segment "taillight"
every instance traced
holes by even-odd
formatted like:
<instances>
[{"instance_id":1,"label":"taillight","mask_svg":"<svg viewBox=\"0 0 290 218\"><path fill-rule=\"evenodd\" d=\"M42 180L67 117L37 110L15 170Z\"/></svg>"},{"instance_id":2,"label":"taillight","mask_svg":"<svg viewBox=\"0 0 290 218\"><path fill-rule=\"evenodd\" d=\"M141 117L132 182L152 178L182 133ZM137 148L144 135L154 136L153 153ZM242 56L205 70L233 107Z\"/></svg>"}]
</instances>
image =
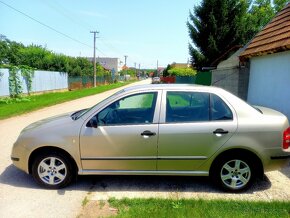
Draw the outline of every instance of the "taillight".
<instances>
[{"instance_id":1,"label":"taillight","mask_svg":"<svg viewBox=\"0 0 290 218\"><path fill-rule=\"evenodd\" d=\"M288 149L290 146L290 127L286 129L283 134L283 149Z\"/></svg>"}]
</instances>

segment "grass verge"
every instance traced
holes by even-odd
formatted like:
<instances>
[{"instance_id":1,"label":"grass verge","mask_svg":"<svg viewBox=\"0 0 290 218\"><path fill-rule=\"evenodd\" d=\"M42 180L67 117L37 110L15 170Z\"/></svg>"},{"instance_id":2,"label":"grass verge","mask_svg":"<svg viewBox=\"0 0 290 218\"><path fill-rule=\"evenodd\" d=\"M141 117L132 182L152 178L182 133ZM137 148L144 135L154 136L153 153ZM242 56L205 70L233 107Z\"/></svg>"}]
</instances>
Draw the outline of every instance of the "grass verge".
<instances>
[{"instance_id":1,"label":"grass verge","mask_svg":"<svg viewBox=\"0 0 290 218\"><path fill-rule=\"evenodd\" d=\"M111 207L115 207L119 210L117 217L123 218L124 217L152 218L171 217L169 218L178 217L221 217L225 218L240 217L250 218L248 217L260 218L265 217L269 218L273 217L286 218L290 218L290 202L258 202L236 201L214 200L197 200L189 199L191 200L184 199L180 200L160 199L121 199L123 200L110 199L109 202Z\"/></svg>"},{"instance_id":2,"label":"grass verge","mask_svg":"<svg viewBox=\"0 0 290 218\"><path fill-rule=\"evenodd\" d=\"M48 93L39 95L29 96L28 101L24 101L16 102L18 101L11 102L7 104L4 102L0 102L0 120L8 118L16 115L20 115L29 112L40 109L45 107L54 105L68 101L77 99L88 96L97 94L129 84L131 82L126 82L122 83L117 83L106 85L102 85L95 88L91 88L72 91L64 92L52 93Z\"/></svg>"}]
</instances>

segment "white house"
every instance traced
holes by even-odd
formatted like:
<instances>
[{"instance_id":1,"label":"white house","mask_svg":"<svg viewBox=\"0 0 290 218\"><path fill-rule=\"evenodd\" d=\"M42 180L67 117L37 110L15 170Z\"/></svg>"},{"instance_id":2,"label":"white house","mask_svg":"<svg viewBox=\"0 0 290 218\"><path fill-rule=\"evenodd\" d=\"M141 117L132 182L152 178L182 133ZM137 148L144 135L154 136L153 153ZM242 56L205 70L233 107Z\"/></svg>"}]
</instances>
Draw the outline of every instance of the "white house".
<instances>
[{"instance_id":1,"label":"white house","mask_svg":"<svg viewBox=\"0 0 290 218\"><path fill-rule=\"evenodd\" d=\"M120 70L121 66L118 58L99 57L96 57L96 62L98 63L106 69L111 71L115 71L115 73L118 73ZM93 62L94 58L88 58L89 60Z\"/></svg>"},{"instance_id":2,"label":"white house","mask_svg":"<svg viewBox=\"0 0 290 218\"><path fill-rule=\"evenodd\" d=\"M248 45L245 50L241 54L239 59L243 62L250 61L250 69L248 93L247 101L252 104L269 107L277 110L285 114L290 121L290 1L273 19L273 20L264 27L253 39Z\"/></svg>"}]
</instances>

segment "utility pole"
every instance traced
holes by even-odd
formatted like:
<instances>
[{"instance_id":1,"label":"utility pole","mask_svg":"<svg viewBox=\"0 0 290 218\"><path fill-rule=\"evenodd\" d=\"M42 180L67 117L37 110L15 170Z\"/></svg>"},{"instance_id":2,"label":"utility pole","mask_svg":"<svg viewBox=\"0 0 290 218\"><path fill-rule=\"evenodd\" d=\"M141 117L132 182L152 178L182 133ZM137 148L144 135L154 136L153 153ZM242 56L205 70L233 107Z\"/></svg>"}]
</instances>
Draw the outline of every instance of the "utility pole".
<instances>
[{"instance_id":1,"label":"utility pole","mask_svg":"<svg viewBox=\"0 0 290 218\"><path fill-rule=\"evenodd\" d=\"M125 76L124 80L126 81L127 79L127 59L128 55L124 55L125 59Z\"/></svg>"},{"instance_id":2,"label":"utility pole","mask_svg":"<svg viewBox=\"0 0 290 218\"><path fill-rule=\"evenodd\" d=\"M157 62L157 76L159 76L158 67L158 59Z\"/></svg>"},{"instance_id":3,"label":"utility pole","mask_svg":"<svg viewBox=\"0 0 290 218\"><path fill-rule=\"evenodd\" d=\"M125 57L125 65L127 68L127 59L128 55L123 56Z\"/></svg>"},{"instance_id":4,"label":"utility pole","mask_svg":"<svg viewBox=\"0 0 290 218\"><path fill-rule=\"evenodd\" d=\"M97 31L91 31L89 32L94 34L94 87L96 87L96 34L100 32Z\"/></svg>"}]
</instances>

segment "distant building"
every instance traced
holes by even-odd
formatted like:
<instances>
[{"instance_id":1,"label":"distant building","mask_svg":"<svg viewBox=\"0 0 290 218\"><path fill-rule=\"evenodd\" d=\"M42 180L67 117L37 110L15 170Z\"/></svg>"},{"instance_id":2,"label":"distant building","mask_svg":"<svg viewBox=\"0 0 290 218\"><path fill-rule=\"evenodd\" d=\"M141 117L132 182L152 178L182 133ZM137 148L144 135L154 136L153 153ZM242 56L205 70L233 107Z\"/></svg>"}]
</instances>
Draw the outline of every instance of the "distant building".
<instances>
[{"instance_id":1,"label":"distant building","mask_svg":"<svg viewBox=\"0 0 290 218\"><path fill-rule=\"evenodd\" d=\"M113 58L101 57L97 57L96 60L97 64L98 63L106 69L112 71L113 69L116 73L120 71L122 67L121 67L119 62L119 58ZM88 58L89 60L93 62L93 58Z\"/></svg>"}]
</instances>

